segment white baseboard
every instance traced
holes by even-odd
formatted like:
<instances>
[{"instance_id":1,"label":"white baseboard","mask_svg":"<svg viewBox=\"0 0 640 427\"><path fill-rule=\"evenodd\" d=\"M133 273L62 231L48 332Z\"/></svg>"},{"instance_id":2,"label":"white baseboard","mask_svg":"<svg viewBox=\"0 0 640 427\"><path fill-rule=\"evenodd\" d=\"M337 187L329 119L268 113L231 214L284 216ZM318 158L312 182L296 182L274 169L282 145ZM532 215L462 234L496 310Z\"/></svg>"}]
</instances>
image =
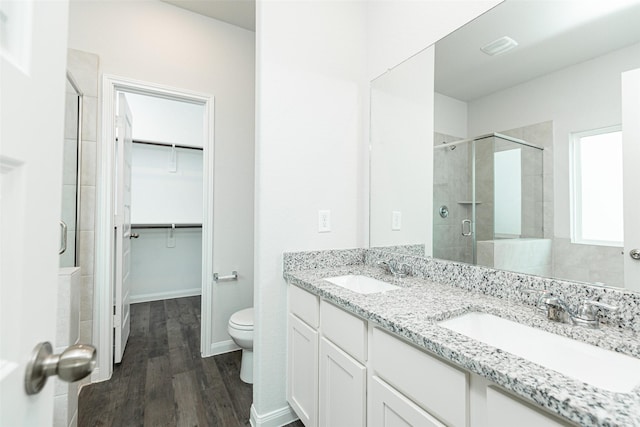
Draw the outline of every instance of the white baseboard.
<instances>
[{"instance_id":1,"label":"white baseboard","mask_svg":"<svg viewBox=\"0 0 640 427\"><path fill-rule=\"evenodd\" d=\"M161 300L201 295L201 288L192 288L188 289L173 291L152 293L136 295L130 295L130 301L132 304L137 303L147 302Z\"/></svg>"},{"instance_id":2,"label":"white baseboard","mask_svg":"<svg viewBox=\"0 0 640 427\"><path fill-rule=\"evenodd\" d=\"M288 405L287 406L260 416L257 412L254 405L252 403L250 415L250 423L252 427L279 427L290 423L300 418L295 413L292 408Z\"/></svg>"},{"instance_id":3,"label":"white baseboard","mask_svg":"<svg viewBox=\"0 0 640 427\"><path fill-rule=\"evenodd\" d=\"M229 340L225 341L222 341L211 344L210 351L206 354L201 355L205 357L213 356L226 353L233 351L240 350L240 347L237 346L233 340Z\"/></svg>"},{"instance_id":4,"label":"white baseboard","mask_svg":"<svg viewBox=\"0 0 640 427\"><path fill-rule=\"evenodd\" d=\"M99 367L96 367L93 371L90 377L90 382L87 384L82 384L81 387L91 384L99 382L106 381L110 379L109 377L103 377L102 375Z\"/></svg>"}]
</instances>

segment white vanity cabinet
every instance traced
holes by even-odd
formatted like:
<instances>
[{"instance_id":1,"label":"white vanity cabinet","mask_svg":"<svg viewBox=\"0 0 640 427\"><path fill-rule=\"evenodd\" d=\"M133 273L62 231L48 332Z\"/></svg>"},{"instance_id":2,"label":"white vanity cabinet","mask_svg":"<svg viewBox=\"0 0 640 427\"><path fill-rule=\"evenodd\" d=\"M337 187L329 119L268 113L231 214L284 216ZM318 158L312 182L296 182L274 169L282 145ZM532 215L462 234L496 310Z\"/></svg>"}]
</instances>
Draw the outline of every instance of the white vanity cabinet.
<instances>
[{"instance_id":1,"label":"white vanity cabinet","mask_svg":"<svg viewBox=\"0 0 640 427\"><path fill-rule=\"evenodd\" d=\"M491 381L466 371L406 341L295 286L289 286L287 399L289 403L306 427L510 427L565 427L571 424L501 389Z\"/></svg>"},{"instance_id":2,"label":"white vanity cabinet","mask_svg":"<svg viewBox=\"0 0 640 427\"><path fill-rule=\"evenodd\" d=\"M366 369L367 368L322 336L320 346L320 355L319 406L319 426L324 427L366 427Z\"/></svg>"},{"instance_id":3,"label":"white vanity cabinet","mask_svg":"<svg viewBox=\"0 0 640 427\"><path fill-rule=\"evenodd\" d=\"M366 384L367 322L340 309L325 301L320 302L318 297L295 286L289 286L288 341L288 364L287 397L289 403L306 427L366 427Z\"/></svg>"},{"instance_id":4,"label":"white vanity cabinet","mask_svg":"<svg viewBox=\"0 0 640 427\"><path fill-rule=\"evenodd\" d=\"M373 376L370 381L369 390L369 405L368 409L369 413L369 427L409 427L413 426L430 427L446 427L440 422L402 394L396 390L377 376Z\"/></svg>"},{"instance_id":5,"label":"white vanity cabinet","mask_svg":"<svg viewBox=\"0 0 640 427\"><path fill-rule=\"evenodd\" d=\"M523 402L492 386L488 386L486 391L487 425L493 427L510 427L514 426L525 427L565 427L571 425L551 415L537 409Z\"/></svg>"},{"instance_id":6,"label":"white vanity cabinet","mask_svg":"<svg viewBox=\"0 0 640 427\"><path fill-rule=\"evenodd\" d=\"M416 403L434 417L442 421L442 424L432 425L447 425L453 427L468 427L469 390L468 383L469 374L407 343L392 335L377 328L373 328L371 348L371 364L374 373L396 389L407 399Z\"/></svg>"},{"instance_id":7,"label":"white vanity cabinet","mask_svg":"<svg viewBox=\"0 0 640 427\"><path fill-rule=\"evenodd\" d=\"M367 357L367 322L323 300L320 304L320 327L321 333L319 379L320 392L319 397L319 426L324 427L366 427L366 401L367 371L365 366Z\"/></svg>"},{"instance_id":8,"label":"white vanity cabinet","mask_svg":"<svg viewBox=\"0 0 640 427\"><path fill-rule=\"evenodd\" d=\"M319 325L319 297L293 286L289 286L288 342L287 392L287 400L306 427L316 427L318 422L318 373L319 335L317 330Z\"/></svg>"}]
</instances>

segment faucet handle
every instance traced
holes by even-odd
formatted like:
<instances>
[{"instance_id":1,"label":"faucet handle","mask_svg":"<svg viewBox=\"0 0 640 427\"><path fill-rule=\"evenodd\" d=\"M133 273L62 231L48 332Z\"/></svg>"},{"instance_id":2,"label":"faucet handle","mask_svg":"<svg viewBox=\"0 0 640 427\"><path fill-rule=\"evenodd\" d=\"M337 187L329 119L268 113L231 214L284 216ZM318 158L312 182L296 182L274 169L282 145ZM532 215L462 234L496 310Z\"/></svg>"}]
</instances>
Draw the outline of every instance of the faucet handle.
<instances>
[{"instance_id":1,"label":"faucet handle","mask_svg":"<svg viewBox=\"0 0 640 427\"><path fill-rule=\"evenodd\" d=\"M548 300L554 296L551 291L544 289L522 289L522 291L528 294L537 294L538 296L535 307L540 312L546 311L546 308L541 306L541 303L546 300Z\"/></svg>"},{"instance_id":2,"label":"faucet handle","mask_svg":"<svg viewBox=\"0 0 640 427\"><path fill-rule=\"evenodd\" d=\"M594 320L598 309L603 309L612 312L616 312L618 309L618 307L598 301L594 300L585 300L580 308L578 312L578 316L586 320Z\"/></svg>"},{"instance_id":3,"label":"faucet handle","mask_svg":"<svg viewBox=\"0 0 640 427\"><path fill-rule=\"evenodd\" d=\"M585 300L579 309L575 319L579 323L593 328L597 328L599 324L599 319L597 313L599 309L603 309L612 312L612 313L617 311L618 307L598 301L594 300Z\"/></svg>"}]
</instances>

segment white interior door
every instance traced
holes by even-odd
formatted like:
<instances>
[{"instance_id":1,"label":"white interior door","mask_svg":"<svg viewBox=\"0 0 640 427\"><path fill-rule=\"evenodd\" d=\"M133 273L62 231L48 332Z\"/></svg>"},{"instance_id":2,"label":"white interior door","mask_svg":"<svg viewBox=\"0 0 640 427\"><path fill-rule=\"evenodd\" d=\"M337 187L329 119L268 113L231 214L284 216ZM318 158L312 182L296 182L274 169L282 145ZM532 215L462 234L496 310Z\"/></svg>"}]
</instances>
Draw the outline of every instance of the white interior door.
<instances>
[{"instance_id":1,"label":"white interior door","mask_svg":"<svg viewBox=\"0 0 640 427\"><path fill-rule=\"evenodd\" d=\"M640 181L640 169L637 162L640 158L640 68L622 73L622 115L624 204L624 274L625 288L633 290L640 291L640 259L633 259L632 255L634 250L640 251L640 222L638 218L640 211L640 190L637 185ZM640 252L637 253L640 258Z\"/></svg>"},{"instance_id":2,"label":"white interior door","mask_svg":"<svg viewBox=\"0 0 640 427\"><path fill-rule=\"evenodd\" d=\"M115 146L116 150L116 212L115 221L116 241L115 258L116 262L115 275L115 315L114 319L115 339L114 359L115 363L121 363L130 330L130 292L131 286L130 282L131 238L131 187L132 133L132 115L124 93L118 93L118 116L116 121L117 125Z\"/></svg>"},{"instance_id":3,"label":"white interior door","mask_svg":"<svg viewBox=\"0 0 640 427\"><path fill-rule=\"evenodd\" d=\"M48 381L42 392L30 396L26 395L24 382L26 366L37 343L55 340L58 263L60 228L58 224L61 205L62 165L67 28L67 1L53 2L0 2L2 14L0 48L0 182L0 426L52 426L54 381Z\"/></svg>"}]
</instances>

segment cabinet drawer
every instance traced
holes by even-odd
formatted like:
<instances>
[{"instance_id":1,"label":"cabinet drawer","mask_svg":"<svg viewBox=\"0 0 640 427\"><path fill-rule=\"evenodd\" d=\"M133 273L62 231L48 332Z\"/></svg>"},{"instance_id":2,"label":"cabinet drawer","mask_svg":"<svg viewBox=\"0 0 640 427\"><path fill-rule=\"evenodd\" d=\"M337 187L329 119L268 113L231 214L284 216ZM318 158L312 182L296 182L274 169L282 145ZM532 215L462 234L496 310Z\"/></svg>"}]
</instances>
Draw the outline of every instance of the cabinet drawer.
<instances>
[{"instance_id":1,"label":"cabinet drawer","mask_svg":"<svg viewBox=\"0 0 640 427\"><path fill-rule=\"evenodd\" d=\"M321 315L321 326L322 335L326 337L347 353L356 359L362 362L366 361L367 357L367 323L363 320L325 301L321 301L320 309Z\"/></svg>"},{"instance_id":2,"label":"cabinet drawer","mask_svg":"<svg viewBox=\"0 0 640 427\"><path fill-rule=\"evenodd\" d=\"M448 426L461 427L468 425L468 403L469 399L468 384L468 374L385 332L375 327L373 331L371 360L374 371L382 378Z\"/></svg>"},{"instance_id":3,"label":"cabinet drawer","mask_svg":"<svg viewBox=\"0 0 640 427\"><path fill-rule=\"evenodd\" d=\"M437 420L378 377L372 376L369 391L370 400L369 401L369 427L404 427L409 426L432 427L447 427Z\"/></svg>"},{"instance_id":4,"label":"cabinet drawer","mask_svg":"<svg viewBox=\"0 0 640 427\"><path fill-rule=\"evenodd\" d=\"M487 417L488 425L492 427L509 427L513 426L526 427L564 427L572 425L530 405L521 401L494 387L487 387Z\"/></svg>"},{"instance_id":5,"label":"cabinet drawer","mask_svg":"<svg viewBox=\"0 0 640 427\"><path fill-rule=\"evenodd\" d=\"M289 285L289 311L297 316L310 326L316 330L319 326L319 297L294 285Z\"/></svg>"}]
</instances>

